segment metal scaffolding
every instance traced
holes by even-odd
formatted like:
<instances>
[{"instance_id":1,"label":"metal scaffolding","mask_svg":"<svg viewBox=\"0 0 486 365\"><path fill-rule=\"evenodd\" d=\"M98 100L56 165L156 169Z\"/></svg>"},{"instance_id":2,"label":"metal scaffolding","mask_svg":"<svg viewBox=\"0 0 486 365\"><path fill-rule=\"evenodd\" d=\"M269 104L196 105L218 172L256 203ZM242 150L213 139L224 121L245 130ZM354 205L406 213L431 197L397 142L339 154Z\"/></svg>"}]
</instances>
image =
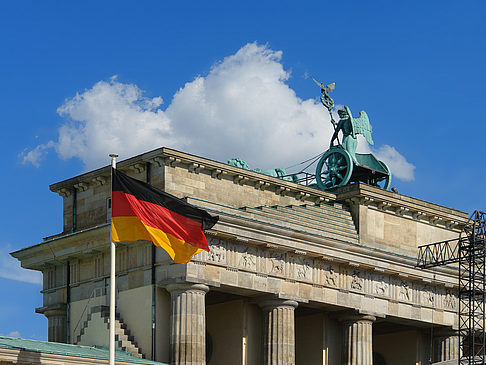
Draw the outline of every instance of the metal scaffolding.
<instances>
[{"instance_id":1,"label":"metal scaffolding","mask_svg":"<svg viewBox=\"0 0 486 365\"><path fill-rule=\"evenodd\" d=\"M459 365L486 365L485 307L486 279L485 263L486 253L486 213L476 210L470 217L459 238L420 246L418 254L417 267L425 269L449 264L458 263L459 293L458 291L459 307L458 313L459 319L459 329L458 333L460 349Z\"/></svg>"}]
</instances>

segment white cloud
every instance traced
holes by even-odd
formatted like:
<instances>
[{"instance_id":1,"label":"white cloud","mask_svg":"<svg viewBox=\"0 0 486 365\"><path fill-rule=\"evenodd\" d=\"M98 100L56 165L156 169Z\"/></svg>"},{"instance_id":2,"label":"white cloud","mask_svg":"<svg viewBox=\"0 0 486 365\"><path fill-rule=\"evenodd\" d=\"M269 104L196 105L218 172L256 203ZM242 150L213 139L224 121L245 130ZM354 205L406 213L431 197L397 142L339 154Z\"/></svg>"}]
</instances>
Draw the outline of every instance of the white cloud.
<instances>
[{"instance_id":1,"label":"white cloud","mask_svg":"<svg viewBox=\"0 0 486 365\"><path fill-rule=\"evenodd\" d=\"M7 335L8 337L21 338L21 335L19 331L14 331L12 332L11 332Z\"/></svg>"},{"instance_id":2,"label":"white cloud","mask_svg":"<svg viewBox=\"0 0 486 365\"><path fill-rule=\"evenodd\" d=\"M333 130L327 112L317 99L301 100L287 84L290 73L284 69L281 60L282 52L272 50L265 46L252 43L244 46L234 54L214 65L206 76L199 76L176 92L170 104L164 111L161 107L162 101L161 97L147 98L136 85L120 83L115 77L108 82L100 81L91 88L66 101L58 110L58 114L66 118L66 122L60 127L58 140L37 147L23 155L24 161L37 164L50 147L54 147L61 158L77 157L82 160L88 170L108 163L108 153L115 152L124 158L162 146L166 146L221 161L236 157L244 158L252 168L266 168L285 167L307 159L327 149Z\"/></svg>"},{"instance_id":3,"label":"white cloud","mask_svg":"<svg viewBox=\"0 0 486 365\"><path fill-rule=\"evenodd\" d=\"M23 163L32 163L35 167L40 167L40 163L47 153L49 149L55 147L55 143L52 141L47 142L49 143L39 145L32 150L28 151L26 150L20 154Z\"/></svg>"},{"instance_id":4,"label":"white cloud","mask_svg":"<svg viewBox=\"0 0 486 365\"><path fill-rule=\"evenodd\" d=\"M9 253L12 249L11 245L7 245L0 248L0 277L13 280L42 285L42 276L41 272L25 269L20 266L20 262L16 259L9 255Z\"/></svg>"},{"instance_id":5,"label":"white cloud","mask_svg":"<svg viewBox=\"0 0 486 365\"><path fill-rule=\"evenodd\" d=\"M37 166L49 148L53 147L61 158L66 159L74 157L81 159L87 169L95 168L107 163L109 152L119 152L121 159L165 145L172 145L170 122L160 107L162 101L162 97L148 98L144 97L142 92L136 85L120 83L113 76L108 82L102 81L97 83L90 89L66 101L56 112L67 120L59 129L59 134L57 142L52 141L38 146L32 150L21 154L24 163L30 162Z\"/></svg>"},{"instance_id":6,"label":"white cloud","mask_svg":"<svg viewBox=\"0 0 486 365\"><path fill-rule=\"evenodd\" d=\"M281 53L253 43L243 47L235 54L226 58L214 66L206 77L198 77L178 91L166 112L173 122L173 128L177 135L184 135L189 141L189 146L183 146L194 153L222 160L237 157L247 160L250 166L263 168L284 167L319 153L323 144L327 144L332 130L328 114L319 103L312 99L300 100L286 82L290 76L283 68L281 62Z\"/></svg>"},{"instance_id":7,"label":"white cloud","mask_svg":"<svg viewBox=\"0 0 486 365\"><path fill-rule=\"evenodd\" d=\"M394 147L387 145L383 145L378 148L370 148L364 137L362 135L358 135L358 144L357 153L372 153L381 161L385 162L390 169L394 178L405 181L414 181L414 174L415 166L407 161L405 157L398 152Z\"/></svg>"},{"instance_id":8,"label":"white cloud","mask_svg":"<svg viewBox=\"0 0 486 365\"><path fill-rule=\"evenodd\" d=\"M388 166L392 172L393 176L401 180L408 181L414 180L414 174L415 166L412 164L406 161L405 157L398 152L394 147L387 145L382 145L375 153L377 158L385 162Z\"/></svg>"},{"instance_id":9,"label":"white cloud","mask_svg":"<svg viewBox=\"0 0 486 365\"><path fill-rule=\"evenodd\" d=\"M118 152L122 158L136 154L165 145L172 145L170 122L160 107L163 98L157 97L152 99L144 97L142 92L136 85L119 83L114 76L109 82L101 81L96 84L90 89L65 102L57 111L59 115L65 117L69 120L59 129L59 138L55 148L61 158L79 157L87 168L99 167L108 161L107 155L112 152Z\"/></svg>"}]
</instances>

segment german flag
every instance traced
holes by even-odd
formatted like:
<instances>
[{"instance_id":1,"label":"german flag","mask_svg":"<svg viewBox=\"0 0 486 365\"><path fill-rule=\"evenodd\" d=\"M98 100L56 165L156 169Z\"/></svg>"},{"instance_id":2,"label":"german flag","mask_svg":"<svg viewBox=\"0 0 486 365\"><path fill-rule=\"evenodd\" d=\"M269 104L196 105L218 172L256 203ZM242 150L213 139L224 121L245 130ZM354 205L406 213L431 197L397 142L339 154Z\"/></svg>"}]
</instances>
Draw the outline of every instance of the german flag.
<instances>
[{"instance_id":1,"label":"german flag","mask_svg":"<svg viewBox=\"0 0 486 365\"><path fill-rule=\"evenodd\" d=\"M212 216L207 212L148 184L130 177L112 168L112 215L111 226L113 242L146 240L152 241L155 245L164 248L176 263L188 263L194 255L202 250L210 251L204 233L204 229L210 229L218 220L219 216Z\"/></svg>"}]
</instances>

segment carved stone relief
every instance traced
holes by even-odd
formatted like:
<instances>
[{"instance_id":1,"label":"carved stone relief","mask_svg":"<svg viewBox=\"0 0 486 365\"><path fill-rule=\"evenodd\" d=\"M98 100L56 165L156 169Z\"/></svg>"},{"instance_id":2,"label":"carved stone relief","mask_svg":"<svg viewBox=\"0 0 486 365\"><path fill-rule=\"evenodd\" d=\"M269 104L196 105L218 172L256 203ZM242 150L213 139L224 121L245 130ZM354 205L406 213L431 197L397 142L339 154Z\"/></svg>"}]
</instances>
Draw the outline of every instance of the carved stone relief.
<instances>
[{"instance_id":1,"label":"carved stone relief","mask_svg":"<svg viewBox=\"0 0 486 365\"><path fill-rule=\"evenodd\" d=\"M292 258L294 270L293 275L294 273L294 278L298 279L299 280L312 280L312 270L313 266L312 264L312 260L302 257L297 256L293 256Z\"/></svg>"},{"instance_id":2,"label":"carved stone relief","mask_svg":"<svg viewBox=\"0 0 486 365\"><path fill-rule=\"evenodd\" d=\"M238 258L238 266L244 269L252 271L256 271L257 253L256 249L252 247L248 246L241 246L237 248L239 253Z\"/></svg>"},{"instance_id":3,"label":"carved stone relief","mask_svg":"<svg viewBox=\"0 0 486 365\"><path fill-rule=\"evenodd\" d=\"M330 286L334 287L338 287L339 285L339 278L338 269L332 265L331 266L330 264L325 266L324 277L324 284Z\"/></svg>"},{"instance_id":4,"label":"carved stone relief","mask_svg":"<svg viewBox=\"0 0 486 365\"><path fill-rule=\"evenodd\" d=\"M434 306L435 300L435 293L432 287L430 287L425 285L420 288L420 304L421 304L425 306Z\"/></svg>"},{"instance_id":5,"label":"carved stone relief","mask_svg":"<svg viewBox=\"0 0 486 365\"><path fill-rule=\"evenodd\" d=\"M205 259L209 262L213 262L222 264L226 264L226 243L222 240L216 238L212 238L209 240L210 250L207 254L207 259Z\"/></svg>"},{"instance_id":6,"label":"carved stone relief","mask_svg":"<svg viewBox=\"0 0 486 365\"><path fill-rule=\"evenodd\" d=\"M350 276L350 288L354 290L357 290L362 291L364 287L364 280L362 276L363 276L361 272L357 270L352 270Z\"/></svg>"},{"instance_id":7,"label":"carved stone relief","mask_svg":"<svg viewBox=\"0 0 486 365\"><path fill-rule=\"evenodd\" d=\"M403 277L393 276L372 270L365 270L345 265L341 265L321 259L306 256L282 251L254 246L234 240L226 240L213 237L209 239L210 247L210 253L203 252L199 259L209 263L229 266L235 269L244 270L260 274L265 274L282 277L292 280L312 282L313 284L345 289L382 297L392 298L397 301L409 304L413 303L428 307L438 307L450 311L455 311L458 305L457 297L452 289L443 288L441 289L429 284L424 284L417 281L409 281Z\"/></svg>"},{"instance_id":8,"label":"carved stone relief","mask_svg":"<svg viewBox=\"0 0 486 365\"><path fill-rule=\"evenodd\" d=\"M411 301L412 297L412 290L408 282L404 280L399 281L398 294L398 300L409 302Z\"/></svg>"},{"instance_id":9,"label":"carved stone relief","mask_svg":"<svg viewBox=\"0 0 486 365\"><path fill-rule=\"evenodd\" d=\"M269 262L267 265L267 269L269 274L280 275L284 275L285 271L285 254L277 251L270 251L269 254Z\"/></svg>"},{"instance_id":10,"label":"carved stone relief","mask_svg":"<svg viewBox=\"0 0 486 365\"><path fill-rule=\"evenodd\" d=\"M457 299L456 297L450 289L447 289L444 296L443 301L443 308L446 309L450 309L455 310L457 307Z\"/></svg>"},{"instance_id":11,"label":"carved stone relief","mask_svg":"<svg viewBox=\"0 0 486 365\"><path fill-rule=\"evenodd\" d=\"M390 288L387 277L383 275L376 275L373 279L374 284L373 287L373 294L381 296L389 296L390 292Z\"/></svg>"}]
</instances>

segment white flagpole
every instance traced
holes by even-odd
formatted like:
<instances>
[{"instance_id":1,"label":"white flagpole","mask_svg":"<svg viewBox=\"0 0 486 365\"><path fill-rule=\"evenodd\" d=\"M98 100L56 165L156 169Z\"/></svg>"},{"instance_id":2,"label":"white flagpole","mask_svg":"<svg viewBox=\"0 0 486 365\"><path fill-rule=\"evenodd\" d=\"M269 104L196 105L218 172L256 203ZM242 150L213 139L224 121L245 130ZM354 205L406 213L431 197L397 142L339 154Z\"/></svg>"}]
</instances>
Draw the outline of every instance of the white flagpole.
<instances>
[{"instance_id":1,"label":"white flagpole","mask_svg":"<svg viewBox=\"0 0 486 365\"><path fill-rule=\"evenodd\" d=\"M111 227L110 229L110 293L110 306L109 347L109 365L115 365L115 325L114 327L115 319L115 262L116 258L115 253L115 245L112 240L111 233ZM114 169L116 169L116 158L119 156L116 154L110 154L112 167ZM113 201L111 198L111 208L113 211Z\"/></svg>"}]
</instances>

